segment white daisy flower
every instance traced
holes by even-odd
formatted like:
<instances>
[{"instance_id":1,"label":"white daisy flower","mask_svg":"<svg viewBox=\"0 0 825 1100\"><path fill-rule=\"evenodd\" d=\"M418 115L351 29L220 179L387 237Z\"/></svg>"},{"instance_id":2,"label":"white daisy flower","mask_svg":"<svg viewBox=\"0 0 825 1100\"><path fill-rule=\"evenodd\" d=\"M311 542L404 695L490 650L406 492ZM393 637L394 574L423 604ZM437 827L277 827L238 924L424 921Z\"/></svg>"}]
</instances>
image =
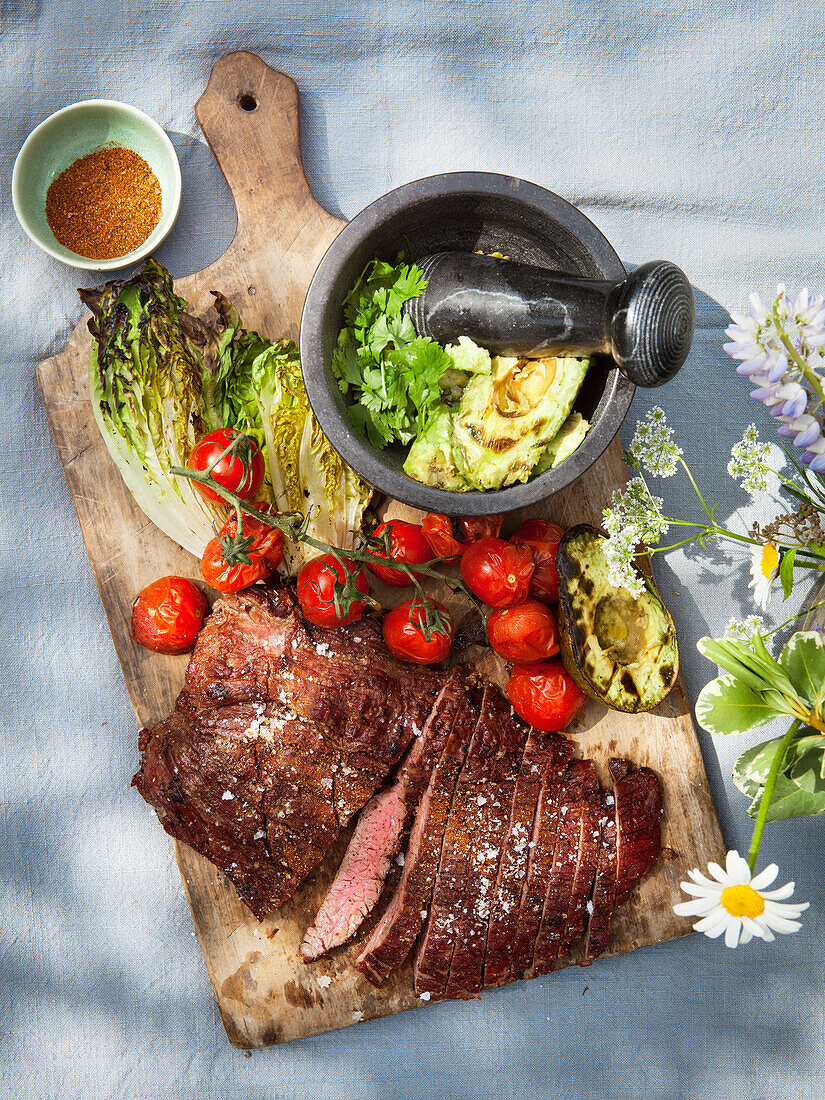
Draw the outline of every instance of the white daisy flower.
<instances>
[{"instance_id":1,"label":"white daisy flower","mask_svg":"<svg viewBox=\"0 0 825 1100\"><path fill-rule=\"evenodd\" d=\"M809 902L789 904L784 900L792 896L795 886L792 882L773 890L766 890L777 878L778 866L772 863L753 878L747 861L735 851L728 851L725 869L713 861L708 866L712 879L695 869L688 872L691 882L680 882L681 889L694 899L673 905L674 912L679 916L696 916L700 918L692 928L714 939L724 934L726 947L734 948L757 937L767 942L775 940L774 932L788 934L797 931L801 926L797 918L809 907Z\"/></svg>"},{"instance_id":2,"label":"white daisy flower","mask_svg":"<svg viewBox=\"0 0 825 1100\"><path fill-rule=\"evenodd\" d=\"M771 541L755 545L751 548L751 580L748 587L753 589L753 599L762 610L766 610L770 597L771 589L779 567L779 554L777 546Z\"/></svg>"}]
</instances>

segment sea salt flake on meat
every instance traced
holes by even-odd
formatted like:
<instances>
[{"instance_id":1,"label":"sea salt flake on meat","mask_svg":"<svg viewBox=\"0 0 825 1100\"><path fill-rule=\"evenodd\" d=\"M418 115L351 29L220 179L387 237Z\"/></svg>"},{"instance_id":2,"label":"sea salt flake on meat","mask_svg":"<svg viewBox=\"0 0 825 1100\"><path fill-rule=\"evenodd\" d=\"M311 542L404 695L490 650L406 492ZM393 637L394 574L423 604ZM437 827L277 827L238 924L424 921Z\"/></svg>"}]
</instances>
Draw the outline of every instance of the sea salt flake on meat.
<instances>
[{"instance_id":1,"label":"sea salt flake on meat","mask_svg":"<svg viewBox=\"0 0 825 1100\"><path fill-rule=\"evenodd\" d=\"M264 838L265 834L265 831L259 828L254 835L254 839L258 840Z\"/></svg>"},{"instance_id":2,"label":"sea salt flake on meat","mask_svg":"<svg viewBox=\"0 0 825 1100\"><path fill-rule=\"evenodd\" d=\"M323 975L317 978L318 985L323 988L327 988L331 985L332 979L329 975Z\"/></svg>"},{"instance_id":3,"label":"sea salt flake on meat","mask_svg":"<svg viewBox=\"0 0 825 1100\"><path fill-rule=\"evenodd\" d=\"M430 1000L431 996L430 992L424 992L419 995L419 999L426 1002Z\"/></svg>"},{"instance_id":4,"label":"sea salt flake on meat","mask_svg":"<svg viewBox=\"0 0 825 1100\"><path fill-rule=\"evenodd\" d=\"M395 862L399 867L403 867L405 864L405 856L403 852L399 852L395 858Z\"/></svg>"},{"instance_id":5,"label":"sea salt flake on meat","mask_svg":"<svg viewBox=\"0 0 825 1100\"><path fill-rule=\"evenodd\" d=\"M225 790L221 797L223 801L229 801L234 799L234 796L230 790Z\"/></svg>"}]
</instances>

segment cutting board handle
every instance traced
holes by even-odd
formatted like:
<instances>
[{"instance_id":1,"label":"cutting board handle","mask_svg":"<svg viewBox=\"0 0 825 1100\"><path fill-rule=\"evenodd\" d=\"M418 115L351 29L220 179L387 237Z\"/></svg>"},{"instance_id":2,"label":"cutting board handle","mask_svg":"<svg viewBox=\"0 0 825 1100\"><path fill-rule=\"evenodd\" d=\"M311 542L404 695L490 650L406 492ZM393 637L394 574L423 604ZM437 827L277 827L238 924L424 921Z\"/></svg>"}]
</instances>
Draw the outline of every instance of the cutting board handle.
<instances>
[{"instance_id":1,"label":"cutting board handle","mask_svg":"<svg viewBox=\"0 0 825 1100\"><path fill-rule=\"evenodd\" d=\"M196 116L232 192L238 216L238 235L264 222L268 214L277 212L276 221L305 209L308 202L316 205L305 176L301 158L298 87L291 78L270 68L259 56L247 51L236 51L221 57L213 66L208 84L195 107Z\"/></svg>"}]
</instances>

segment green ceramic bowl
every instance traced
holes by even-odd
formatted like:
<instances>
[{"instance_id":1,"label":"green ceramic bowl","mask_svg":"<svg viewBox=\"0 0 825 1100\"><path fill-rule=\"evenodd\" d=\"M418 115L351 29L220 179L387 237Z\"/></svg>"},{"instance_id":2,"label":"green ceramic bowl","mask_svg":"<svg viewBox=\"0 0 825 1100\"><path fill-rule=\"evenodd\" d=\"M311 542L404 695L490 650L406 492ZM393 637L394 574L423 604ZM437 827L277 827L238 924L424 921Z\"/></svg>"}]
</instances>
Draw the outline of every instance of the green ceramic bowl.
<instances>
[{"instance_id":1,"label":"green ceramic bowl","mask_svg":"<svg viewBox=\"0 0 825 1100\"><path fill-rule=\"evenodd\" d=\"M49 117L33 130L23 145L15 161L12 180L13 205L22 228L39 247L52 256L73 267L94 270L110 270L127 266L150 254L165 238L170 231L178 214L181 192L181 173L175 149L163 129L145 113L127 104L106 100L89 100L67 106ZM51 183L77 159L92 152L104 144L113 144L128 148L140 155L150 165L158 180L162 194L162 214L157 226L142 245L124 256L103 260L83 257L58 242L49 226L45 212L47 191Z\"/></svg>"}]
</instances>

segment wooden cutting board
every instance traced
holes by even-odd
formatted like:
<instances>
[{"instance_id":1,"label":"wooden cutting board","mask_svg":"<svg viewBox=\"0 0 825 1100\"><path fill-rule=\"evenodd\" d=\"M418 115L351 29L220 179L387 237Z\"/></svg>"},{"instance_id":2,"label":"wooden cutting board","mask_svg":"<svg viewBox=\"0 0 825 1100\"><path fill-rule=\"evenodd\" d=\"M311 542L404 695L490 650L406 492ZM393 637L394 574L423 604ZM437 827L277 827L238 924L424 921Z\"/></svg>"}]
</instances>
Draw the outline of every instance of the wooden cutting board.
<instances>
[{"instance_id":1,"label":"wooden cutting board","mask_svg":"<svg viewBox=\"0 0 825 1100\"><path fill-rule=\"evenodd\" d=\"M219 289L236 303L246 326L272 338L297 337L304 294L318 261L343 224L320 207L311 194L301 163L297 85L249 52L236 52L219 59L196 109L197 118L234 195L238 216L237 234L225 254L205 270L180 280L175 287L199 312L207 309L211 289ZM421 1006L413 991L409 966L377 991L350 964L357 948L346 948L308 967L298 959L297 947L334 872L346 841L344 837L317 873L280 912L260 925L239 902L233 888L212 865L183 844L176 851L196 929L229 1040L240 1048L257 1048ZM136 593L156 577L174 573L200 580L199 563L156 529L142 514L124 485L95 426L88 395L87 367L90 338L83 318L62 353L39 364L38 377L43 400L77 510L84 539L139 724L149 727L168 714L182 685L187 659L154 655L132 643L129 630L130 607ZM615 754L652 767L662 779L665 797L663 859L613 921L610 955L667 940L690 932L690 922L674 916L671 906L679 897L678 883L690 868L721 857L724 848L682 682L655 712L639 716L622 715L590 702L572 733L583 754L594 757L604 781L606 759ZM626 480L618 440L592 470L564 492L530 511L567 525L598 521L612 490ZM415 518L413 510L391 502L389 512ZM488 656L484 666L494 674L501 671ZM137 729L133 741L137 763Z\"/></svg>"}]
</instances>

